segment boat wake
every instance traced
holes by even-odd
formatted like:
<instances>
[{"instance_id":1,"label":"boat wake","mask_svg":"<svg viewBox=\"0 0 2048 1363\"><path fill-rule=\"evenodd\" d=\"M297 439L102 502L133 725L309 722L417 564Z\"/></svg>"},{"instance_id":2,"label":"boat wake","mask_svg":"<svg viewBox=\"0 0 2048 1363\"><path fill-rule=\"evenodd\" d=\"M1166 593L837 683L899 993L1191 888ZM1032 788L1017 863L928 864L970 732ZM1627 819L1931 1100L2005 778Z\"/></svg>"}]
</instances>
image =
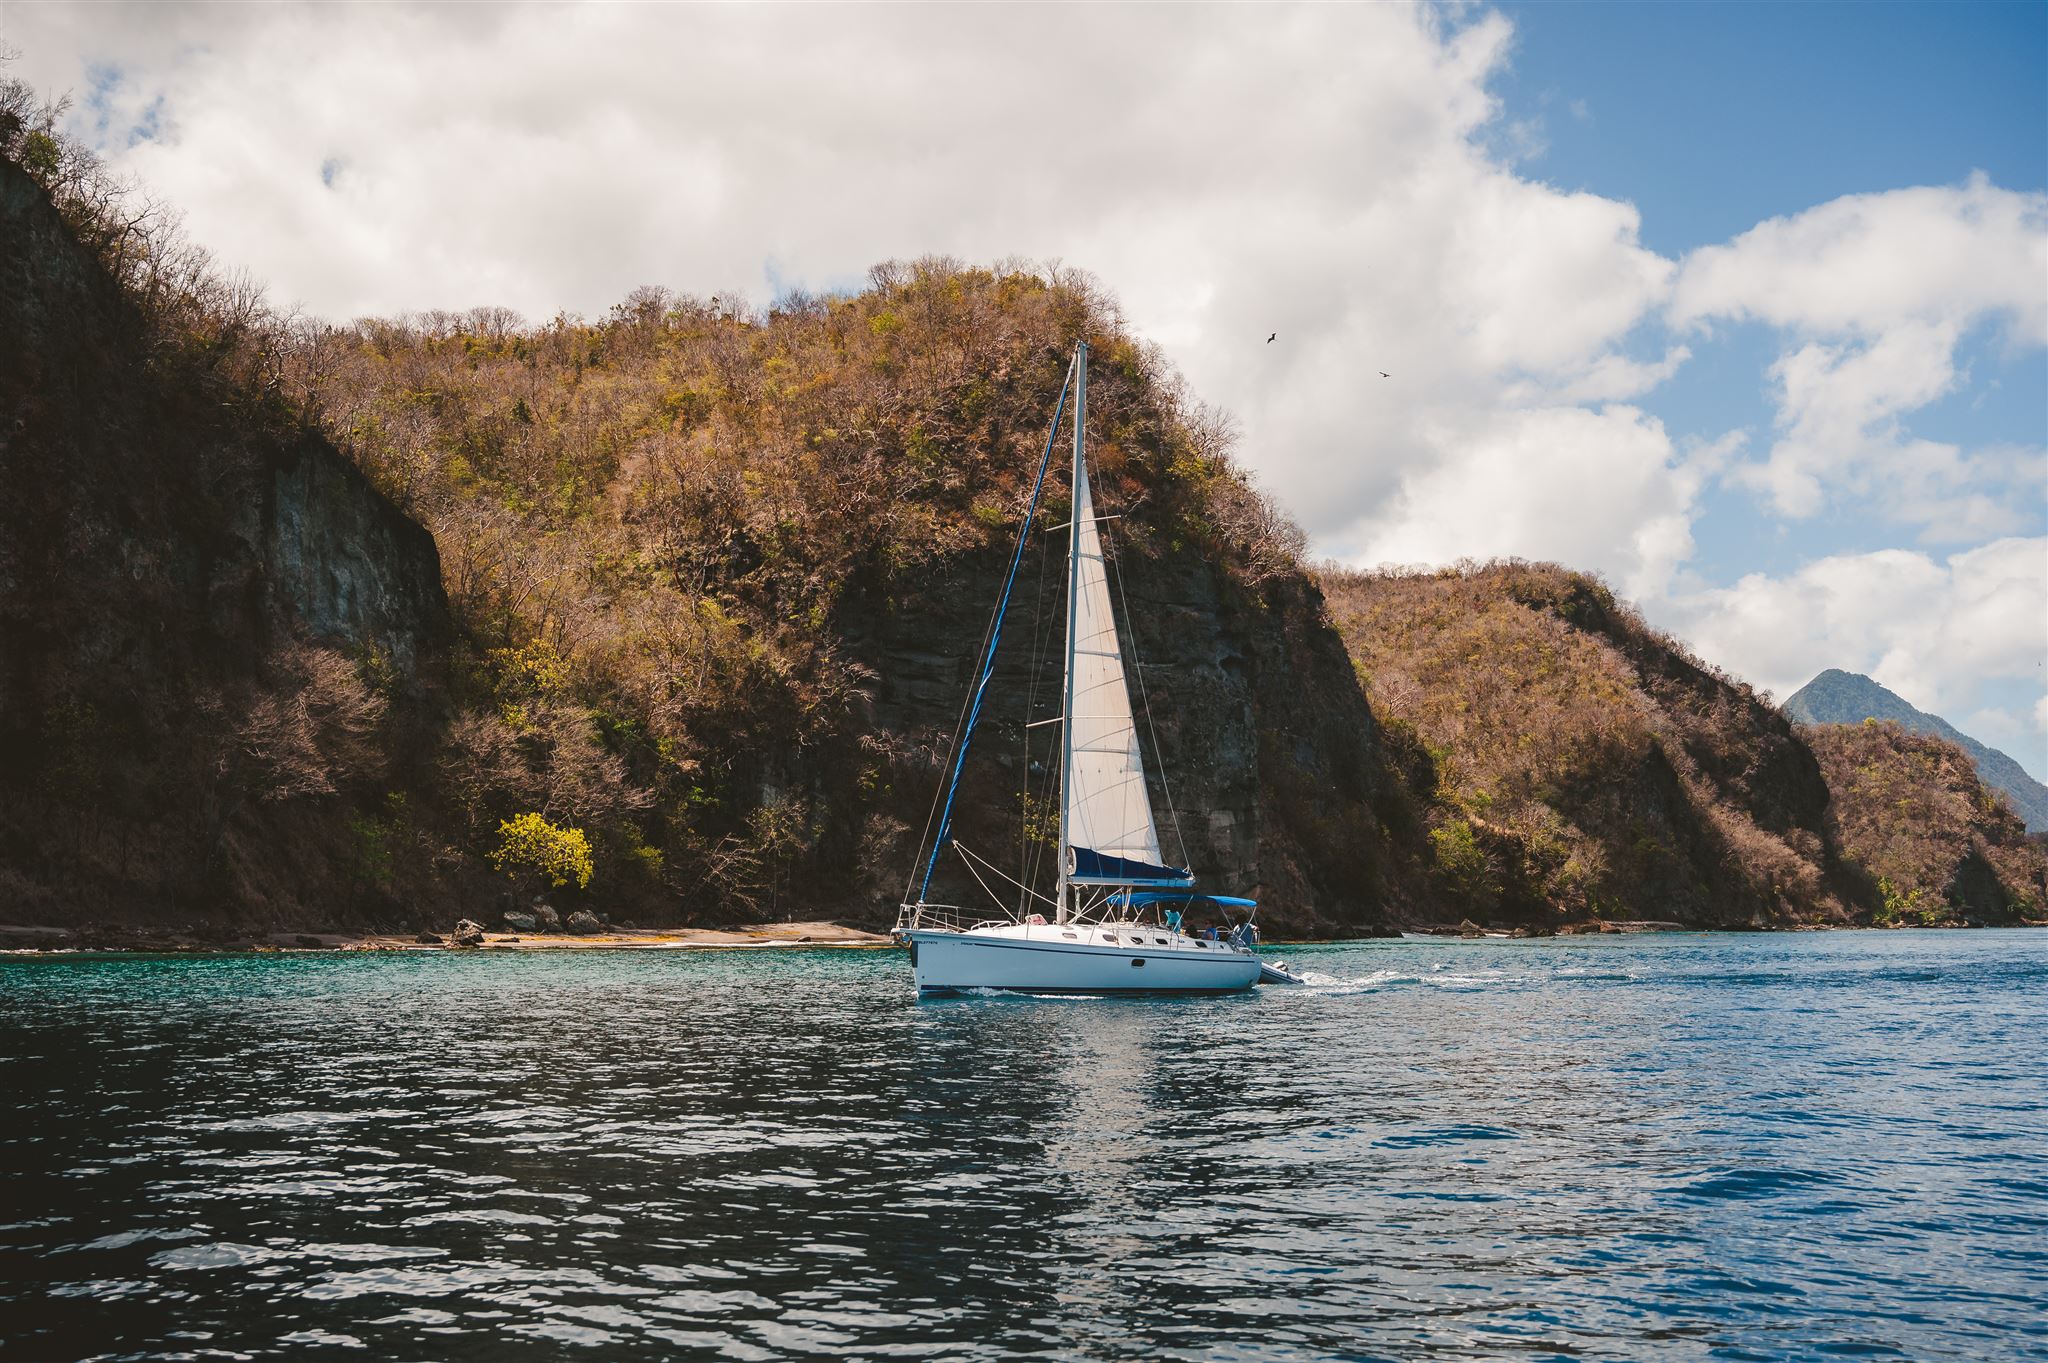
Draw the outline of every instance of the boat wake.
<instances>
[{"instance_id":1,"label":"boat wake","mask_svg":"<svg viewBox=\"0 0 2048 1363\"><path fill-rule=\"evenodd\" d=\"M1337 996L1377 992L1390 986L1413 985L1421 982L1420 977L1410 972L1387 970L1373 972L1361 977L1345 977L1314 970L1304 970L1300 973L1307 991L1312 995Z\"/></svg>"},{"instance_id":2,"label":"boat wake","mask_svg":"<svg viewBox=\"0 0 2048 1363\"><path fill-rule=\"evenodd\" d=\"M1510 975L1440 973L1437 969L1425 973L1412 970L1381 970L1358 976L1341 976L1315 970L1300 970L1299 974L1305 987L1303 992L1312 996L1331 997L1362 994L1417 987L1453 992L1485 991L1516 987L1527 982Z\"/></svg>"}]
</instances>

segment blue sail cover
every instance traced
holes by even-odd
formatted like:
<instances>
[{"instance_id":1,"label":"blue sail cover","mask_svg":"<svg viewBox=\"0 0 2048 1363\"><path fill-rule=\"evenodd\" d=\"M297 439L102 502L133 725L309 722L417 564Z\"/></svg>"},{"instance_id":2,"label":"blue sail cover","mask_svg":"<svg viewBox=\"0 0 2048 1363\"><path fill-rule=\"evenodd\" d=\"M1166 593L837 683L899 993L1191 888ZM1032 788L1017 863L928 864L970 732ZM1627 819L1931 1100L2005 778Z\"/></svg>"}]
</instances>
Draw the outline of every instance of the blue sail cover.
<instances>
[{"instance_id":1,"label":"blue sail cover","mask_svg":"<svg viewBox=\"0 0 2048 1363\"><path fill-rule=\"evenodd\" d=\"M1068 849L1069 881L1088 883L1192 885L1193 879L1191 871L1185 868L1172 868L1134 859L1114 856L1083 847L1074 846Z\"/></svg>"},{"instance_id":2,"label":"blue sail cover","mask_svg":"<svg viewBox=\"0 0 2048 1363\"><path fill-rule=\"evenodd\" d=\"M1200 901L1235 907L1257 907L1257 900L1228 896L1207 894L1191 890L1158 892L1137 892L1111 896L1109 902L1117 906L1140 907L1158 903L1187 903Z\"/></svg>"}]
</instances>

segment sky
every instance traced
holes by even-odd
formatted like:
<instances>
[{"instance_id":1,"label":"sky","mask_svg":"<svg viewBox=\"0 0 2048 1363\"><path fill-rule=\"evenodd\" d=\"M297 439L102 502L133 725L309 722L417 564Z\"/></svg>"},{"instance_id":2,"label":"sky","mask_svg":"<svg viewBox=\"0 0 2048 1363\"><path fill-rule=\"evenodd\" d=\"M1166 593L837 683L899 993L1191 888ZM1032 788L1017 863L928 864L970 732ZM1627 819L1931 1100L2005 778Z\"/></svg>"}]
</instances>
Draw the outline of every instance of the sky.
<instances>
[{"instance_id":1,"label":"sky","mask_svg":"<svg viewBox=\"0 0 2048 1363\"><path fill-rule=\"evenodd\" d=\"M185 215L188 234L287 303L333 319L489 304L597 316L641 283L701 294L857 287L873 262L929 254L1063 263L1093 273L1203 399L1236 418L1240 458L1331 558L1366 566L1520 555L1595 571L1708 660L1782 698L1827 666L1862 672L2048 775L2048 5L1461 4L1286 7L46 6L6 2L0 26L20 77L72 96L71 129Z\"/></svg>"}]
</instances>

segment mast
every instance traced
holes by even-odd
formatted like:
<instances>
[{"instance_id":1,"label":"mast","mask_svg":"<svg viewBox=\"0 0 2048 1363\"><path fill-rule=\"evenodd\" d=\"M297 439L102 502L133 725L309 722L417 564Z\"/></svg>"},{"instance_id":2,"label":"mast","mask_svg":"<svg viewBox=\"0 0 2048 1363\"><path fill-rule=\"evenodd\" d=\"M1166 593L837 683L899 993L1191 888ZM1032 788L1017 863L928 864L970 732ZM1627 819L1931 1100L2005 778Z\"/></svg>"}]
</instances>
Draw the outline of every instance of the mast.
<instances>
[{"instance_id":1,"label":"mast","mask_svg":"<svg viewBox=\"0 0 2048 1363\"><path fill-rule=\"evenodd\" d=\"M1080 491L1083 475L1087 364L1088 347L1085 338L1079 342L1075 364L1076 379L1072 477L1070 485L1070 546L1067 603L1062 735L1061 802L1058 859L1059 876L1056 922L1068 922L1069 906L1068 864L1069 848L1069 804L1064 789L1072 778L1075 701L1075 654L1077 643L1077 601L1081 531Z\"/></svg>"},{"instance_id":2,"label":"mast","mask_svg":"<svg viewBox=\"0 0 2048 1363\"><path fill-rule=\"evenodd\" d=\"M964 725L956 737L949 780L943 790L943 813L939 795L935 795L933 810L937 818L937 833L916 894L915 906L923 906L938 858L948 843L954 801L973 734L992 678L1004 620L1046 480L1067 398L1074 382L1073 366L1069 366L1042 455L1001 594L991 620L979 664L980 679L963 709ZM913 908L907 883L904 908ZM917 874L914 864L910 878L915 882Z\"/></svg>"}]
</instances>

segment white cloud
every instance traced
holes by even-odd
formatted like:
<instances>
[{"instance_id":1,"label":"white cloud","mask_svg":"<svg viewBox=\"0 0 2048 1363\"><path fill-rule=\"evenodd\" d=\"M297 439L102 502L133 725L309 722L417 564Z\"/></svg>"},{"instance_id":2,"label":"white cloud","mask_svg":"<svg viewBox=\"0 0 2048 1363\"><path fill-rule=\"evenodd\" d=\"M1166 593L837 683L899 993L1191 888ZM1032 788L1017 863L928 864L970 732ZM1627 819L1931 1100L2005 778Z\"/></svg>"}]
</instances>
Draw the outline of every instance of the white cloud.
<instances>
[{"instance_id":1,"label":"white cloud","mask_svg":"<svg viewBox=\"0 0 2048 1363\"><path fill-rule=\"evenodd\" d=\"M1764 460L1735 468L1730 480L1766 494L1773 509L1785 517L1804 518L1820 513L1833 493L1875 504L1896 522L1917 526L1928 540L1971 541L2014 531L2028 525L2030 508L2006 494L2016 486L2038 486L2038 467L2008 447L1966 456L1958 445L1913 437L1899 418L1954 390L1960 380L1955 367L1956 323L1902 322L1865 344L1810 341L1780 357L1769 372L1776 385L1781 435Z\"/></svg>"},{"instance_id":2,"label":"white cloud","mask_svg":"<svg viewBox=\"0 0 2048 1363\"><path fill-rule=\"evenodd\" d=\"M815 288L858 282L874 261L936 251L984 261L1018 256L1085 266L1115 290L1136 330L1159 341L1202 397L1236 413L1246 459L1328 552L1371 563L1521 553L1598 569L1694 633L1703 652L1782 691L1826 665L1859 666L1939 700L1961 690L1989 644L1954 623L1989 611L1988 630L2037 641L2040 627L1980 583L2009 540L1939 560L1915 549L1825 557L1788 576L1688 589L1702 486L1728 478L1795 520L1847 498L1934 541L2005 534L2037 523L2044 455L2036 444L1966 449L1912 432L1912 414L1965 385L1956 346L1991 327L2022 348L2048 337L2048 197L1968 184L1844 197L1674 262L1644 247L1633 204L1533 182L1516 168L1516 131L1489 93L1513 37L1501 16L1464 7L1243 7L327 7L13 6L0 11L0 34L24 48L21 75L81 94L80 127L187 216L191 235L289 300L331 317L500 302L537 318L565 309L597 314L639 283L766 296L775 278ZM1780 328L1776 430L1756 454L1744 433L1669 432L1645 402L1731 320ZM2039 573L2016 596L2038 607Z\"/></svg>"},{"instance_id":3,"label":"white cloud","mask_svg":"<svg viewBox=\"0 0 2048 1363\"><path fill-rule=\"evenodd\" d=\"M1768 220L1724 245L1704 248L1688 256L1675 288L1671 313L1681 325L1722 318L1757 319L1797 332L1875 337L1907 322L1961 324L1989 314L2004 317L2016 335L2036 345L2048 344L2048 193L2004 191L1979 174L1960 187L1922 187L1841 197L1796 215Z\"/></svg>"},{"instance_id":4,"label":"white cloud","mask_svg":"<svg viewBox=\"0 0 2048 1363\"><path fill-rule=\"evenodd\" d=\"M2042 727L2034 715L2026 713L2024 709L1987 707L1950 720L1958 729L1988 746L2002 751L2032 771L2039 780L2047 769L2041 759L2048 746L2042 743Z\"/></svg>"},{"instance_id":5,"label":"white cloud","mask_svg":"<svg viewBox=\"0 0 2048 1363\"><path fill-rule=\"evenodd\" d=\"M2035 705L2048 659L2048 538L2003 538L1938 560L1922 552L1897 549L1823 557L1782 578L1753 573L1729 587L1686 592L1659 604L1655 613L1707 656L1783 698L1829 666L1867 674L1923 709L1952 716L1982 709L1981 696L2010 693L2023 709ZM2012 754L2040 770L2038 744Z\"/></svg>"},{"instance_id":6,"label":"white cloud","mask_svg":"<svg viewBox=\"0 0 2048 1363\"><path fill-rule=\"evenodd\" d=\"M1374 8L1075 8L1051 15L1020 8L617 8L9 10L34 79L84 88L91 61L122 70L101 101L114 157L188 212L192 235L317 313L335 317L498 302L541 317L561 308L597 313L638 283L766 295L768 271L812 287L859 279L875 260L938 251L983 261L1016 255L1083 265L1113 287L1137 329L1165 344L1198 393L1239 416L1247 461L1323 543L1355 542L1401 487L1462 453L1439 442L1477 412L1481 427L1513 426L1517 412L1639 398L1686 360L1683 346L1646 361L1624 352L1621 340L1665 305L1674 265L1640 245L1633 205L1528 181L1487 147L1502 125L1485 83L1502 68L1512 30L1498 14ZM1664 453L1588 411L1576 433L1622 439L1592 459L1647 458L1624 481L1659 478ZM161 96L161 133L131 147L117 134ZM1562 557L1607 560L1591 530L1549 538Z\"/></svg>"},{"instance_id":7,"label":"white cloud","mask_svg":"<svg viewBox=\"0 0 2048 1363\"><path fill-rule=\"evenodd\" d=\"M1381 516L1367 521L1351 557L1357 562L1397 564L1507 555L1559 560L1607 574L1630 596L1661 596L1677 566L1691 556L1690 509L1699 478L1679 461L1660 422L1631 406L1598 408L1556 407L1505 413L1481 424L1461 420L1430 433L1442 454L1427 471L1408 479Z\"/></svg>"},{"instance_id":8,"label":"white cloud","mask_svg":"<svg viewBox=\"0 0 2048 1363\"><path fill-rule=\"evenodd\" d=\"M2039 461L1965 452L1960 446L1916 437L1902 419L1958 388L1957 345L1974 326L2003 324L2012 345L2048 344L2048 194L2002 191L1979 175L1960 187L1910 189L1844 197L1789 218L1771 219L1723 246L1706 247L1688 256L1675 284L1669 313L1679 325L1699 327L1715 319L1760 320L1783 329L1795 339L1769 371L1777 390L1779 438L1762 460L1736 469L1731 480L1762 494L1781 517L1810 518L1835 502L1864 506L1932 541L1969 541L2022 529L2032 524L2032 503L2015 494L2038 485Z\"/></svg>"}]
</instances>

